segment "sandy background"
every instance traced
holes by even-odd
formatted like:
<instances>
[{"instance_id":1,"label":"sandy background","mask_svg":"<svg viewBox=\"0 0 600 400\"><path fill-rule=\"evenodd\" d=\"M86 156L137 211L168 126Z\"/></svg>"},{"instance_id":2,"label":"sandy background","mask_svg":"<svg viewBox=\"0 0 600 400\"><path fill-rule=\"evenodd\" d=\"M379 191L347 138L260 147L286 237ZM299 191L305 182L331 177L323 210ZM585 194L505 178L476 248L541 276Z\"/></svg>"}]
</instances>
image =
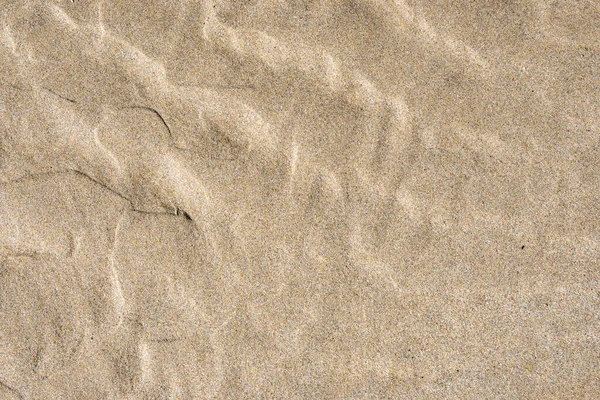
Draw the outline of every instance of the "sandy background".
<instances>
[{"instance_id":1,"label":"sandy background","mask_svg":"<svg viewBox=\"0 0 600 400\"><path fill-rule=\"evenodd\" d=\"M342 0L318 1L0 0L0 399L600 399L600 5L596 0L518 1Z\"/></svg>"}]
</instances>

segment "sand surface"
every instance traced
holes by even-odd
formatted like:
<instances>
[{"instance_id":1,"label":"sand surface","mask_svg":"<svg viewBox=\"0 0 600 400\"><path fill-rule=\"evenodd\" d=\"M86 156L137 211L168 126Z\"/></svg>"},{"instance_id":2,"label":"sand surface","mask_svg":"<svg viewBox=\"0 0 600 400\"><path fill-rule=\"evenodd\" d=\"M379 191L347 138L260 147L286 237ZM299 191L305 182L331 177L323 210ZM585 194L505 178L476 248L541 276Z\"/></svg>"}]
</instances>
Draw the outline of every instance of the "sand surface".
<instances>
[{"instance_id":1,"label":"sand surface","mask_svg":"<svg viewBox=\"0 0 600 400\"><path fill-rule=\"evenodd\" d=\"M214 0L0 0L0 399L600 399L600 4L595 0L446 1L436 0Z\"/></svg>"}]
</instances>

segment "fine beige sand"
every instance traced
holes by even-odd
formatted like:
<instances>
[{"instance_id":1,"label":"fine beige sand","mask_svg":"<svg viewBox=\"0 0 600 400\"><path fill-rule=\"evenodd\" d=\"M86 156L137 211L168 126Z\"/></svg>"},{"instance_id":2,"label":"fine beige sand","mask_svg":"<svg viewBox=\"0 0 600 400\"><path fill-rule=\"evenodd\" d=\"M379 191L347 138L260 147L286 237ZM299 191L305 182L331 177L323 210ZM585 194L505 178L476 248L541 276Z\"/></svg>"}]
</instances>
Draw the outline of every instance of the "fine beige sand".
<instances>
[{"instance_id":1,"label":"fine beige sand","mask_svg":"<svg viewBox=\"0 0 600 400\"><path fill-rule=\"evenodd\" d=\"M600 399L600 2L593 0L442 1L438 0L0 0L0 399Z\"/></svg>"}]
</instances>

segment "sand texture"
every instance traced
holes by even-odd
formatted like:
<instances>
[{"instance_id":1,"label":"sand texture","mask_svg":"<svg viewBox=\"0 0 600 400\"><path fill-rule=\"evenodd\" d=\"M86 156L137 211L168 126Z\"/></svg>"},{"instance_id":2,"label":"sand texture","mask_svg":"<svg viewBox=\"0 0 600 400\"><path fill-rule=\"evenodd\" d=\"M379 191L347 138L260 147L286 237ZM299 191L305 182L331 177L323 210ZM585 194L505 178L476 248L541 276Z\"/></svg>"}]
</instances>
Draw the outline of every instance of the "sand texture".
<instances>
[{"instance_id":1,"label":"sand texture","mask_svg":"<svg viewBox=\"0 0 600 400\"><path fill-rule=\"evenodd\" d=\"M596 0L441 1L437 0L0 0L0 400L9 399L533 399L600 399L600 3Z\"/></svg>"}]
</instances>

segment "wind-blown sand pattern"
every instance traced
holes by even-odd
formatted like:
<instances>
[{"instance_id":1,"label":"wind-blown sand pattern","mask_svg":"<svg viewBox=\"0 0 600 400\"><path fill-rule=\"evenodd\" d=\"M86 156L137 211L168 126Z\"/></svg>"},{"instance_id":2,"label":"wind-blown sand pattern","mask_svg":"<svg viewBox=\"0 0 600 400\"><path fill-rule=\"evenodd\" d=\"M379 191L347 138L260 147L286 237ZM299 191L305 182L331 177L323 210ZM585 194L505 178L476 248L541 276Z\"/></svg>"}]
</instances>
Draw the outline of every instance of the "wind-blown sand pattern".
<instances>
[{"instance_id":1,"label":"wind-blown sand pattern","mask_svg":"<svg viewBox=\"0 0 600 400\"><path fill-rule=\"evenodd\" d=\"M324 1L0 0L0 399L599 399L600 391L600 5L594 1L518 1L330 0Z\"/></svg>"}]
</instances>

